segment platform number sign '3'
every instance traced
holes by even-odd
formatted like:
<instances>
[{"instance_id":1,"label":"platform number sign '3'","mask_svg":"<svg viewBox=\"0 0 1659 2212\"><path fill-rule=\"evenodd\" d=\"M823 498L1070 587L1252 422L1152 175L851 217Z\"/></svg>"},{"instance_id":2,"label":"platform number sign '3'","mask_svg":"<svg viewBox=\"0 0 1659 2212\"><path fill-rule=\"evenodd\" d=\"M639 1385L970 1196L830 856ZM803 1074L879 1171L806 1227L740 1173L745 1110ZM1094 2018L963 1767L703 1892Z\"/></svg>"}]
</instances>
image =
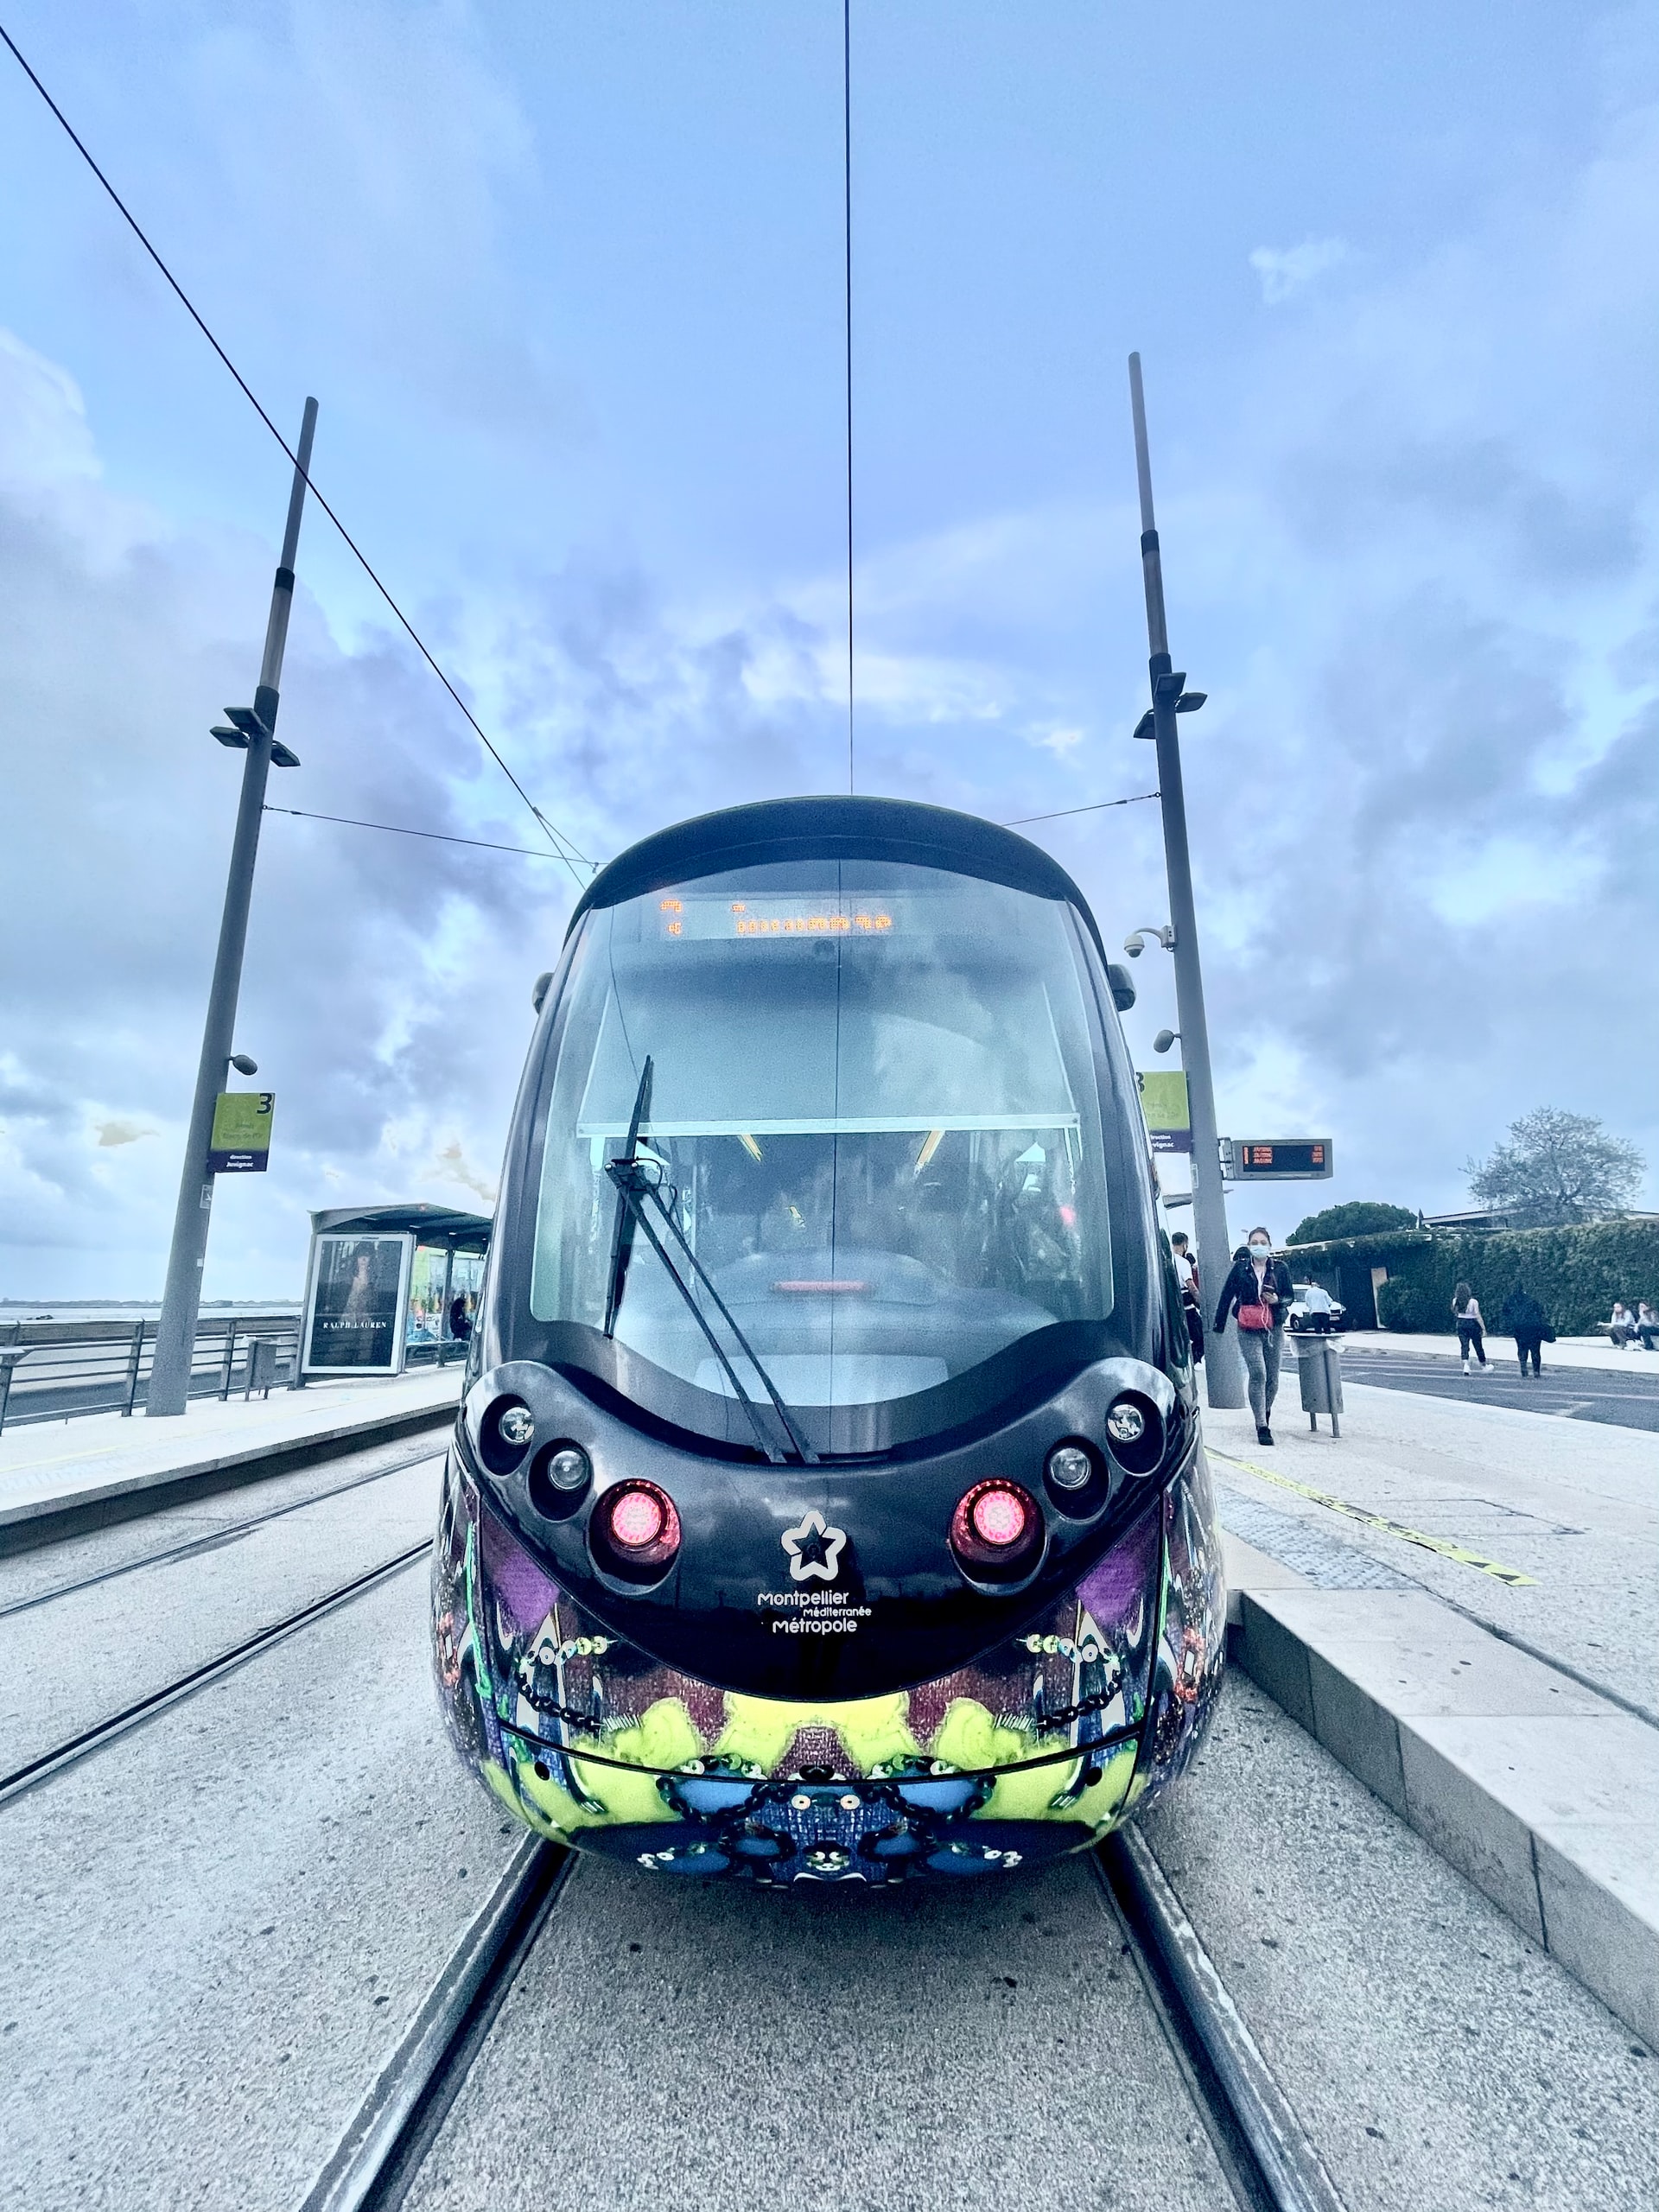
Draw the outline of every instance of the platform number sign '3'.
<instances>
[{"instance_id":1,"label":"platform number sign '3'","mask_svg":"<svg viewBox=\"0 0 1659 2212\"><path fill-rule=\"evenodd\" d=\"M268 1166L274 1107L272 1092L219 1092L216 1098L207 1162L209 1173L264 1172Z\"/></svg>"}]
</instances>

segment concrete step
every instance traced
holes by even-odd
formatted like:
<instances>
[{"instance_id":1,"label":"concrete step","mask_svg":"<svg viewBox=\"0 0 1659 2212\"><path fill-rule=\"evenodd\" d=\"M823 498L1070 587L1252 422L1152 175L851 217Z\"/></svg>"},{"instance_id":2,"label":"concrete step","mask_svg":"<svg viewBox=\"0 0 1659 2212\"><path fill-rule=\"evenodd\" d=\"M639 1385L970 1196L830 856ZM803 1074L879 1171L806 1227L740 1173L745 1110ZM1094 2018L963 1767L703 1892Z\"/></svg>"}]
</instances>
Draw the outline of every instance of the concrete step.
<instances>
[{"instance_id":1,"label":"concrete step","mask_svg":"<svg viewBox=\"0 0 1659 2212\"><path fill-rule=\"evenodd\" d=\"M1226 1536L1233 1657L1266 1693L1648 2043L1659 2043L1659 1730L1420 1591L1314 1587L1268 1554Z\"/></svg>"},{"instance_id":2,"label":"concrete step","mask_svg":"<svg viewBox=\"0 0 1659 2212\"><path fill-rule=\"evenodd\" d=\"M349 1452L430 1433L441 1450L442 1430L453 1420L461 1386L459 1365L386 1380L278 1392L268 1400L193 1401L184 1415L166 1421L107 1414L6 1432L0 1439L0 1557Z\"/></svg>"}]
</instances>

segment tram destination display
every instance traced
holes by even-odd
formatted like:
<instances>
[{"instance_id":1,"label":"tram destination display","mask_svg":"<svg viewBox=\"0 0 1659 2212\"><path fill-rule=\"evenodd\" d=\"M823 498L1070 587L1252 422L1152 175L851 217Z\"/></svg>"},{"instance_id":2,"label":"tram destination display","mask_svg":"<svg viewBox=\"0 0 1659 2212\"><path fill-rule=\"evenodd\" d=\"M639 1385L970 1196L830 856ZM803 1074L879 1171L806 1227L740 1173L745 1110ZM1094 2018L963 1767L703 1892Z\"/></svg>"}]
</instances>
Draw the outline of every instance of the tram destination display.
<instances>
[{"instance_id":1,"label":"tram destination display","mask_svg":"<svg viewBox=\"0 0 1659 2212\"><path fill-rule=\"evenodd\" d=\"M404 1318L413 1239L405 1234L367 1235L347 1233L317 1237L306 1310L303 1359L304 1371L394 1374L403 1370L405 1351Z\"/></svg>"},{"instance_id":2,"label":"tram destination display","mask_svg":"<svg viewBox=\"0 0 1659 2212\"><path fill-rule=\"evenodd\" d=\"M250 1092L219 1092L216 1097L207 1167L211 1174L267 1171L274 1107L274 1093Z\"/></svg>"},{"instance_id":3,"label":"tram destination display","mask_svg":"<svg viewBox=\"0 0 1659 2212\"><path fill-rule=\"evenodd\" d=\"M1268 1180L1328 1179L1333 1173L1333 1143L1330 1139L1230 1139L1231 1163L1229 1172L1232 1180L1243 1183Z\"/></svg>"}]
</instances>

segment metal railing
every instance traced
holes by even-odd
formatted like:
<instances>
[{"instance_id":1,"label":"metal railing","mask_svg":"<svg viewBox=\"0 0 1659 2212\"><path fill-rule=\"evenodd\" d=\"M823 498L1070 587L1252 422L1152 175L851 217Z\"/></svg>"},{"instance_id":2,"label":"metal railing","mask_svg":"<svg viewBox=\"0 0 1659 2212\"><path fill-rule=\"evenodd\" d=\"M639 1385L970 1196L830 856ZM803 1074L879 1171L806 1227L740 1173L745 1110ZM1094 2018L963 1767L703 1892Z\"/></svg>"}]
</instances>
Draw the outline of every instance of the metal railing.
<instances>
[{"instance_id":1,"label":"metal railing","mask_svg":"<svg viewBox=\"0 0 1659 2212\"><path fill-rule=\"evenodd\" d=\"M0 1325L0 1428L116 1411L127 1417L143 1406L153 1359L156 1323L147 1319L136 1321L12 1322ZM197 1325L188 1387L191 1397L228 1399L236 1390L247 1396L294 1382L299 1342L299 1315L291 1313L206 1319Z\"/></svg>"},{"instance_id":2,"label":"metal railing","mask_svg":"<svg viewBox=\"0 0 1659 2212\"><path fill-rule=\"evenodd\" d=\"M137 1320L0 1321L0 1432L5 1427L114 1412L128 1417L145 1408L157 1322L150 1318ZM300 1316L290 1311L205 1318L198 1323L188 1382L192 1398L268 1395L271 1388L298 1388ZM440 1339L410 1339L405 1351L405 1368L448 1364L466 1358L467 1343L446 1336Z\"/></svg>"}]
</instances>

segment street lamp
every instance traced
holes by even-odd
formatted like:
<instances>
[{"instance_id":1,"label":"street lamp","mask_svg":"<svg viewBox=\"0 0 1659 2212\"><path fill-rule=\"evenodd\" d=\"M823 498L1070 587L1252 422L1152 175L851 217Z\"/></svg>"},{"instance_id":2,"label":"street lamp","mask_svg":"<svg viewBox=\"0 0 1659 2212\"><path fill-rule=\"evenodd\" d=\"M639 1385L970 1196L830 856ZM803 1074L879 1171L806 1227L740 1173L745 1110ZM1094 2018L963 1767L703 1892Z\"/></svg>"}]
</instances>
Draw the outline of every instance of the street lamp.
<instances>
[{"instance_id":1,"label":"street lamp","mask_svg":"<svg viewBox=\"0 0 1659 2212\"><path fill-rule=\"evenodd\" d=\"M157 1325L145 1410L149 1417L183 1415L187 1408L214 1181L211 1140L216 1099L229 1066L245 1075L257 1072L257 1063L232 1052L257 845L269 771L298 766L298 755L275 737L282 669L296 581L294 569L317 411L315 398L307 398L304 410L281 555L274 580L264 655L253 707L226 709L226 722L212 728L219 744L245 753L241 789L181 1173L161 1314Z\"/></svg>"},{"instance_id":2,"label":"street lamp","mask_svg":"<svg viewBox=\"0 0 1659 2212\"><path fill-rule=\"evenodd\" d=\"M1184 675L1174 669L1169 645L1159 539L1155 521L1140 357L1132 353L1128 362L1141 531L1141 541L1149 652L1148 668L1152 702L1135 734L1155 741L1170 908L1176 935L1173 950L1192 1133L1194 1214L1199 1262L1212 1287L1224 1280L1230 1258L1185 817L1178 719L1204 704L1205 694L1187 690ZM1243 1362L1233 1337L1224 1333L1211 1339L1205 1363L1208 1400L1213 1408L1236 1408L1246 1403Z\"/></svg>"},{"instance_id":3,"label":"street lamp","mask_svg":"<svg viewBox=\"0 0 1659 2212\"><path fill-rule=\"evenodd\" d=\"M1153 1041L1153 1052L1160 1055L1166 1053L1180 1036L1180 1032L1164 1027L1157 1032Z\"/></svg>"}]
</instances>

